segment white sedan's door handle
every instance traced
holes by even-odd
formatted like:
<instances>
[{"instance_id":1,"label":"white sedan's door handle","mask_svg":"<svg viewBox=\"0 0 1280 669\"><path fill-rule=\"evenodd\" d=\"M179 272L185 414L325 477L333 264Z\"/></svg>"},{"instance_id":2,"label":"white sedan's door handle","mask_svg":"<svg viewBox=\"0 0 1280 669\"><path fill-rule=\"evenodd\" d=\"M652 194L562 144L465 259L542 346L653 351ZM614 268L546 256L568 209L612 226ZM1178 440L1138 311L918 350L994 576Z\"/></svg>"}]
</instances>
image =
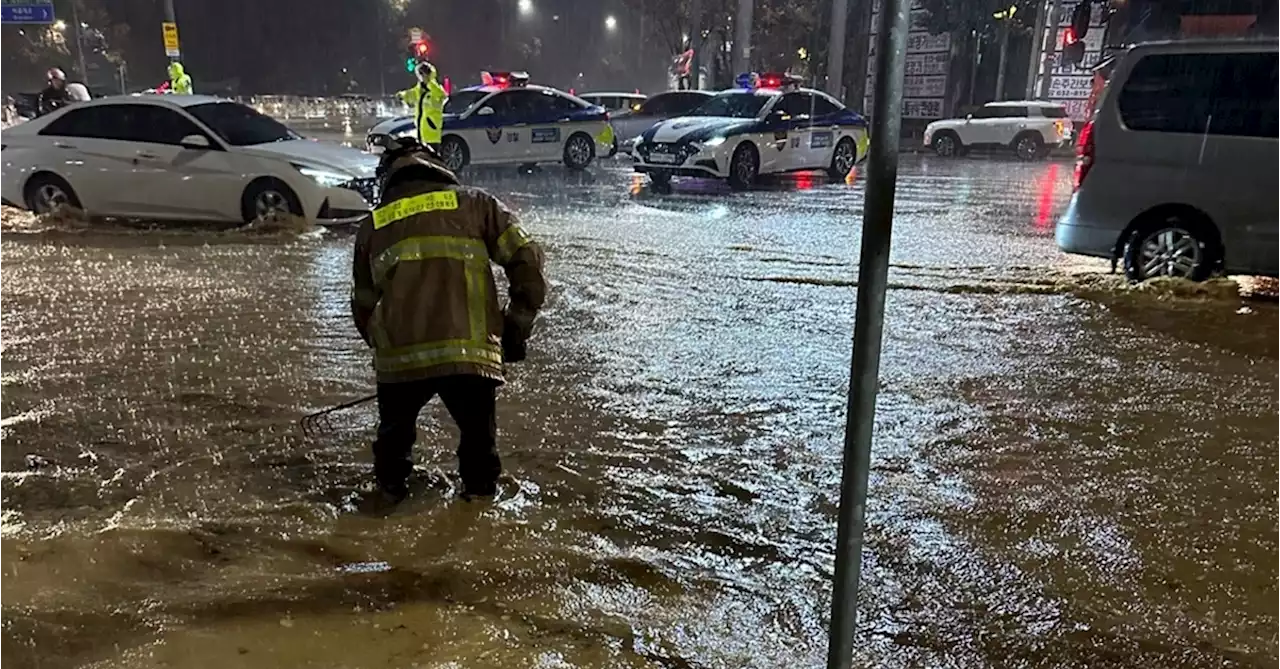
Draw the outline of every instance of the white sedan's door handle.
<instances>
[{"instance_id":1,"label":"white sedan's door handle","mask_svg":"<svg viewBox=\"0 0 1280 669\"><path fill-rule=\"evenodd\" d=\"M55 147L65 149L75 149L75 146L61 141L57 141L53 143Z\"/></svg>"},{"instance_id":2,"label":"white sedan's door handle","mask_svg":"<svg viewBox=\"0 0 1280 669\"><path fill-rule=\"evenodd\" d=\"M148 159L155 159L159 157L156 154L145 151L137 151L135 155L139 158Z\"/></svg>"}]
</instances>

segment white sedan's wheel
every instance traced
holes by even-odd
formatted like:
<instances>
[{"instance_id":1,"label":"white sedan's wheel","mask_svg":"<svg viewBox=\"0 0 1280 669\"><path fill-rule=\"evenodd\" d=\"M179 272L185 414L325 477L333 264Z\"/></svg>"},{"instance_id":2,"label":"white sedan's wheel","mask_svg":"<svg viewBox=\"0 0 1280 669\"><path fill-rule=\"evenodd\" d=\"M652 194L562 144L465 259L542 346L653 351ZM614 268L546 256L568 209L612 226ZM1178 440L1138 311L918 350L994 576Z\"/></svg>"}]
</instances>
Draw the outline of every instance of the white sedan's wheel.
<instances>
[{"instance_id":1,"label":"white sedan's wheel","mask_svg":"<svg viewBox=\"0 0 1280 669\"><path fill-rule=\"evenodd\" d=\"M37 175L30 180L24 189L24 193L28 209L37 214L51 214L67 208L80 209L81 205L74 191L66 181L55 175L45 173Z\"/></svg>"}]
</instances>

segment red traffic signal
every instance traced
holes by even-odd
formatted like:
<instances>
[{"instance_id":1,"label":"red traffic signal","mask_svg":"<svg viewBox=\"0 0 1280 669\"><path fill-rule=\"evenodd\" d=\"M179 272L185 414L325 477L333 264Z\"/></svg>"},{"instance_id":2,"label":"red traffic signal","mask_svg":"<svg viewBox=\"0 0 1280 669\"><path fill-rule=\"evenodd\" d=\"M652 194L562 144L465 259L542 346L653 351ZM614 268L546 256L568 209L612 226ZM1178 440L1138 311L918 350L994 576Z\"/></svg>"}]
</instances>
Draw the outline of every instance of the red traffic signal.
<instances>
[{"instance_id":1,"label":"red traffic signal","mask_svg":"<svg viewBox=\"0 0 1280 669\"><path fill-rule=\"evenodd\" d=\"M418 41L413 44L413 52L420 58L425 58L429 55L430 47L426 41Z\"/></svg>"}]
</instances>

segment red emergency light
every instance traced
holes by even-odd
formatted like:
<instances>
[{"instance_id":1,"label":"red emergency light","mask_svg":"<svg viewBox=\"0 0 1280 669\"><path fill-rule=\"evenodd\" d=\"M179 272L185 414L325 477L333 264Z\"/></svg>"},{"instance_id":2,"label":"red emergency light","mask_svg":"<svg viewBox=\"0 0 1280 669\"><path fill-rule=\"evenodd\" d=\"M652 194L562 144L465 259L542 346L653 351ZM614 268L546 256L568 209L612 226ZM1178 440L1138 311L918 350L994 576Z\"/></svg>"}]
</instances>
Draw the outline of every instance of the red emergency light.
<instances>
[{"instance_id":1,"label":"red emergency light","mask_svg":"<svg viewBox=\"0 0 1280 669\"><path fill-rule=\"evenodd\" d=\"M1073 44L1078 41L1075 31L1071 26L1064 29L1063 46L1067 46Z\"/></svg>"},{"instance_id":2,"label":"red emergency light","mask_svg":"<svg viewBox=\"0 0 1280 669\"><path fill-rule=\"evenodd\" d=\"M492 86L505 89L513 85L519 87L525 86L529 80L528 74L523 72L495 72L481 71L481 78L482 84L486 86Z\"/></svg>"},{"instance_id":3,"label":"red emergency light","mask_svg":"<svg viewBox=\"0 0 1280 669\"><path fill-rule=\"evenodd\" d=\"M777 72L767 72L758 75L758 79L757 88L764 89L780 89L790 87L798 86L801 80L799 77L787 73Z\"/></svg>"}]
</instances>

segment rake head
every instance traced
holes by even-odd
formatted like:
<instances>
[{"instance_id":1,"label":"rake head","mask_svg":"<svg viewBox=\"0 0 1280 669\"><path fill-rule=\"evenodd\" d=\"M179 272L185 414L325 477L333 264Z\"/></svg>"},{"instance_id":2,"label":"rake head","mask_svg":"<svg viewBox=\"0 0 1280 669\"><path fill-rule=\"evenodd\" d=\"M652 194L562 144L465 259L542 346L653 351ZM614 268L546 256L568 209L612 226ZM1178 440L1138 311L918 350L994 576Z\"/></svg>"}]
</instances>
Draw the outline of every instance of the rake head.
<instances>
[{"instance_id":1,"label":"rake head","mask_svg":"<svg viewBox=\"0 0 1280 669\"><path fill-rule=\"evenodd\" d=\"M332 407L304 416L298 423L305 438L313 438L323 434L330 434L336 430L331 417L333 413L375 400L377 395L371 395Z\"/></svg>"}]
</instances>

